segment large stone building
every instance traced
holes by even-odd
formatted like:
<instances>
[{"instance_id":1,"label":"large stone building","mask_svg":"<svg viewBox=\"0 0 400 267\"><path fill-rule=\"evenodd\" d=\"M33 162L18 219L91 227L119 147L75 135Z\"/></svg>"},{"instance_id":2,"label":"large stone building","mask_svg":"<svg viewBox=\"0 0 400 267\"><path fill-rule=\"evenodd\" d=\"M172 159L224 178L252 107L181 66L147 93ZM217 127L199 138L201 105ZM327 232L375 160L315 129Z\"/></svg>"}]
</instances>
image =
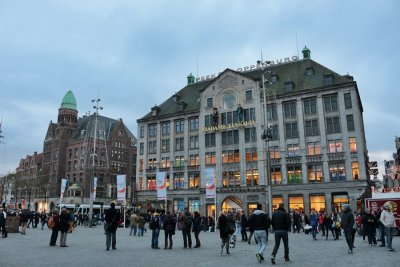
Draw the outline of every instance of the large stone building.
<instances>
[{"instance_id":1,"label":"large stone building","mask_svg":"<svg viewBox=\"0 0 400 267\"><path fill-rule=\"evenodd\" d=\"M80 204L89 204L89 199L92 178L97 176L96 202L108 203L116 198L116 175L125 174L127 178L127 202L133 202L134 180L136 169L136 139L121 119L117 120L98 115L98 109L92 115L79 118L75 97L71 90L64 97L58 112L58 118L56 123L50 122L48 128L44 142L42 170L39 175L46 181L47 189L47 196L50 207L59 203L62 178L68 179L68 188L64 195L63 203ZM41 203L46 199L36 199Z\"/></svg>"},{"instance_id":2,"label":"large stone building","mask_svg":"<svg viewBox=\"0 0 400 267\"><path fill-rule=\"evenodd\" d=\"M185 207L210 215L215 209L214 199L205 199L205 168L215 167L217 182L217 211L235 208L250 211L259 201L268 206L268 172L271 179L272 205L275 209L282 201L287 208L301 210L308 214L312 210L341 210L343 203L350 203L353 208L357 209L357 202L367 185L366 164L368 159L363 120L363 109L357 85L351 76L338 74L310 59L310 49L304 48L302 60L295 56L282 60L262 62L236 70L227 69L221 73L200 78L189 75L187 85L160 105L152 107L150 112L138 120L137 191L139 204L146 208L164 208L163 202L157 201L155 182L157 172L166 172L168 210L181 210ZM268 147L263 138L269 140Z\"/></svg>"}]
</instances>

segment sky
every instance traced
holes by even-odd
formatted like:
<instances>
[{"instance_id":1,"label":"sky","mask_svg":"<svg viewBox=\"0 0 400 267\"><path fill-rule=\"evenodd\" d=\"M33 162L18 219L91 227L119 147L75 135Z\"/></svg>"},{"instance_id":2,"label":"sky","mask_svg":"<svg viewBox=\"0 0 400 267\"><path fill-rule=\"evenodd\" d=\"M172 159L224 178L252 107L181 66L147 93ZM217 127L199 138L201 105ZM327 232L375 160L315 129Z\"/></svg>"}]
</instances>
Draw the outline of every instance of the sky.
<instances>
[{"instance_id":1,"label":"sky","mask_svg":"<svg viewBox=\"0 0 400 267\"><path fill-rule=\"evenodd\" d=\"M133 134L137 135L137 120L147 114L154 105L158 105L185 86L190 73L198 77L254 64L263 55L264 60L275 60L296 55L306 46L311 50L311 59L342 75L351 74L357 83L363 105L365 130L370 161L378 161L380 175L384 160L390 160L395 150L395 137L400 135L400 119L398 115L400 88L397 82L400 76L400 33L400 1L392 0L371 1L361 0L311 0L307 1L253 0L168 0L136 0L67 0L22 0L10 1L0 0L0 116L2 123L0 145L0 175L15 172L20 160L36 152L42 152L44 138L50 121L56 122L62 99L68 90L72 90L76 98L80 117L93 110L92 99L100 98L101 115L116 119L121 118Z\"/></svg>"}]
</instances>

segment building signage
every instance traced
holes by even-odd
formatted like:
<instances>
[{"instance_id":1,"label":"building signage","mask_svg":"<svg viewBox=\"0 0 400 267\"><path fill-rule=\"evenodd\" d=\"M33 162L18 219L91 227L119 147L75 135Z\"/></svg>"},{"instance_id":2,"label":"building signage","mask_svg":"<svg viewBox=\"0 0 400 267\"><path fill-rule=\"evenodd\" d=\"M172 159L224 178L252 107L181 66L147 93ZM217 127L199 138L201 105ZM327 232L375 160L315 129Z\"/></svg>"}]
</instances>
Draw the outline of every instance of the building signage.
<instances>
[{"instance_id":1,"label":"building signage","mask_svg":"<svg viewBox=\"0 0 400 267\"><path fill-rule=\"evenodd\" d=\"M239 68L235 71L239 72L244 72L251 71L257 69L261 69L265 67L269 67L271 66L278 65L286 63L295 62L299 60L299 56L293 56L290 58L291 57L286 57L283 59L279 59L275 61L265 61L265 62L254 65L246 66ZM196 82L205 81L207 80L216 78L218 75L222 73L222 72L217 73L219 74L214 74L198 77L196 78Z\"/></svg>"},{"instance_id":2,"label":"building signage","mask_svg":"<svg viewBox=\"0 0 400 267\"><path fill-rule=\"evenodd\" d=\"M255 126L256 124L257 123L253 120L249 120L251 121L241 121L229 124L212 126L205 127L202 129L204 133L205 132L214 132L222 130L227 130L236 128L240 128L250 126Z\"/></svg>"}]
</instances>

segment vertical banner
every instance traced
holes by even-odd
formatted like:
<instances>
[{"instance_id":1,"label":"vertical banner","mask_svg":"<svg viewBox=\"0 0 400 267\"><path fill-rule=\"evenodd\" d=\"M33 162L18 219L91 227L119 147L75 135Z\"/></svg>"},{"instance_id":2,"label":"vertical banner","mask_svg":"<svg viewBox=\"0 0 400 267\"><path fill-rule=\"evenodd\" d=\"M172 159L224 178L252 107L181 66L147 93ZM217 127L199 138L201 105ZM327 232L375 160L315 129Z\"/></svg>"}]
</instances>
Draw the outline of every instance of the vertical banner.
<instances>
[{"instance_id":1,"label":"vertical banner","mask_svg":"<svg viewBox=\"0 0 400 267\"><path fill-rule=\"evenodd\" d=\"M215 168L206 168L205 171L206 190L206 198L215 198L216 196L216 185L215 172Z\"/></svg>"},{"instance_id":2,"label":"vertical banner","mask_svg":"<svg viewBox=\"0 0 400 267\"><path fill-rule=\"evenodd\" d=\"M67 185L67 179L62 179L61 184L61 191L60 198L62 199L64 195L65 190ZM61 204L61 201L60 202Z\"/></svg>"},{"instance_id":3,"label":"vertical banner","mask_svg":"<svg viewBox=\"0 0 400 267\"><path fill-rule=\"evenodd\" d=\"M97 184L97 177L94 177L93 186L93 200L97 199L96 198Z\"/></svg>"},{"instance_id":4,"label":"vertical banner","mask_svg":"<svg viewBox=\"0 0 400 267\"><path fill-rule=\"evenodd\" d=\"M156 176L156 182L157 196L158 200L166 200L166 173L164 172L158 172Z\"/></svg>"},{"instance_id":5,"label":"vertical banner","mask_svg":"<svg viewBox=\"0 0 400 267\"><path fill-rule=\"evenodd\" d=\"M120 201L125 201L126 195L126 175L117 175L117 200Z\"/></svg>"}]
</instances>

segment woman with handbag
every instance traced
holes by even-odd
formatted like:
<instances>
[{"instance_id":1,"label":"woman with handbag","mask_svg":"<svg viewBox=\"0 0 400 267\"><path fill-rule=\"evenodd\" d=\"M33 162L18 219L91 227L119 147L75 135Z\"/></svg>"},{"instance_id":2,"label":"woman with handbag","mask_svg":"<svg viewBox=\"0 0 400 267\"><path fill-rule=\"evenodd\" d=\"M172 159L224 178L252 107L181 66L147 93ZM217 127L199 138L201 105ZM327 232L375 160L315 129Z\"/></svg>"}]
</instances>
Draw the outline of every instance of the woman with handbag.
<instances>
[{"instance_id":1,"label":"woman with handbag","mask_svg":"<svg viewBox=\"0 0 400 267\"><path fill-rule=\"evenodd\" d=\"M222 256L224 247L226 248L226 254L230 255L229 248L229 241L230 235L234 232L230 233L229 224L227 218L227 217L224 212L221 211L217 222L218 228L220 232L221 244L220 254L221 254Z\"/></svg>"}]
</instances>

